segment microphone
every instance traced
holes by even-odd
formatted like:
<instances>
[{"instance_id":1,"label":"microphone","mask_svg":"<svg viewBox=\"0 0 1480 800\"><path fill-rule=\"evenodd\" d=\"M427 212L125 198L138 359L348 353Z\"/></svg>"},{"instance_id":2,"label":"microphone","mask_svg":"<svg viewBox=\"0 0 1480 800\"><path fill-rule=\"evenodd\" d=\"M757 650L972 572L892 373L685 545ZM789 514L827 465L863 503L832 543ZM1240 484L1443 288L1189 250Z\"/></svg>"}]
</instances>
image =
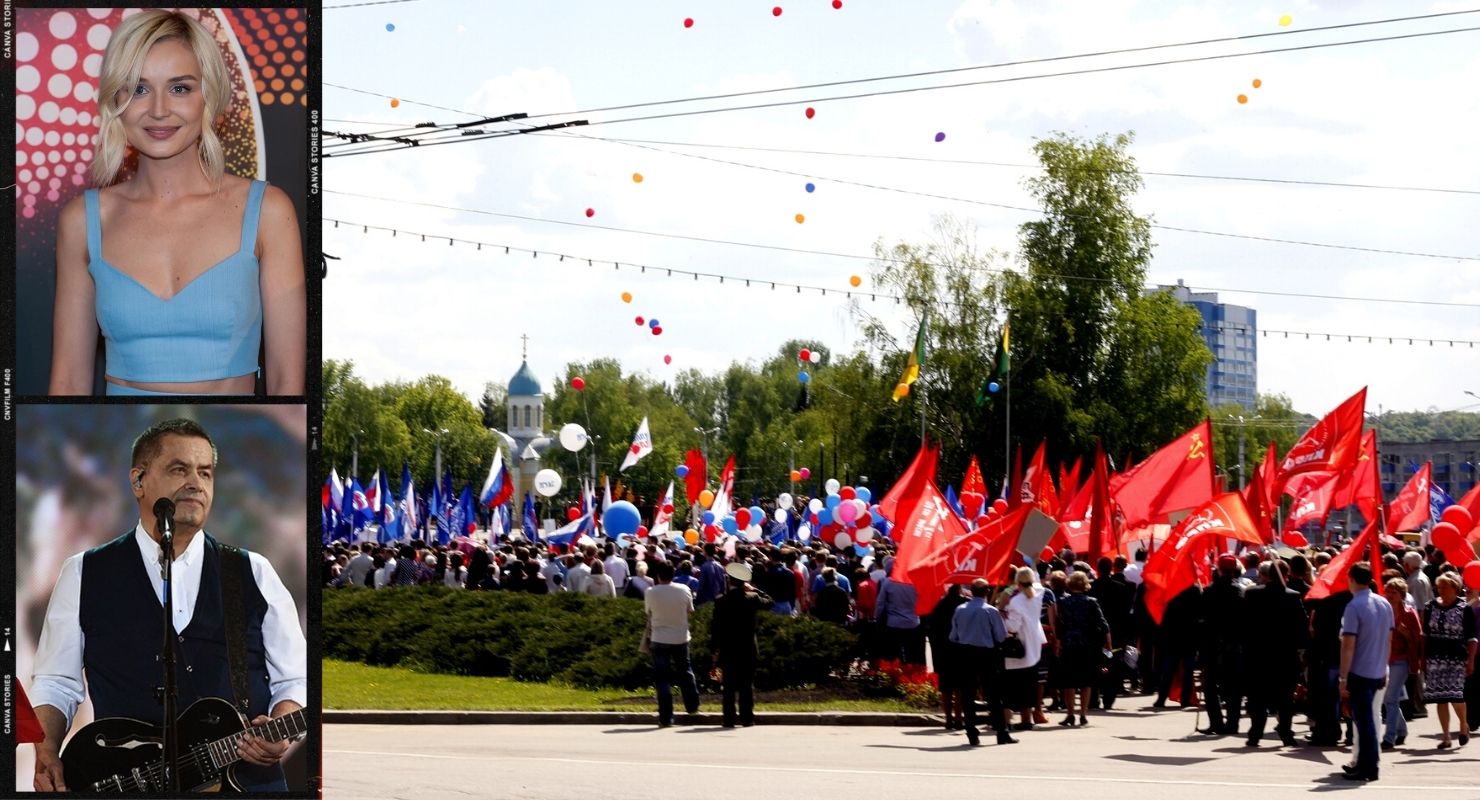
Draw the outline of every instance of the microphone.
<instances>
[{"instance_id":1,"label":"microphone","mask_svg":"<svg viewBox=\"0 0 1480 800\"><path fill-rule=\"evenodd\" d=\"M171 523L170 527L172 527L173 516L175 511L175 504L171 499L162 497L155 502L153 508L153 512L157 520L161 523L160 528L163 529L166 522Z\"/></svg>"}]
</instances>

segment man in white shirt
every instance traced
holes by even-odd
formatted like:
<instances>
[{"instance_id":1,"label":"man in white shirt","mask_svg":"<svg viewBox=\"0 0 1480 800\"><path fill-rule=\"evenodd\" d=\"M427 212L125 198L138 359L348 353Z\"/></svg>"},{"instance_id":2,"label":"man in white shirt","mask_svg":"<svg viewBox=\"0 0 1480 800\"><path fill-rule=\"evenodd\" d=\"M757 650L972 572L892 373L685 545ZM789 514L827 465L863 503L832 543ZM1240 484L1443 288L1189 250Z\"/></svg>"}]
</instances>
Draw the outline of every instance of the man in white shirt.
<instances>
[{"instance_id":1,"label":"man in white shirt","mask_svg":"<svg viewBox=\"0 0 1480 800\"><path fill-rule=\"evenodd\" d=\"M1143 548L1138 548L1134 555L1134 562L1127 566L1123 573L1126 581L1132 584L1140 584L1142 581L1142 571L1147 560L1147 551Z\"/></svg>"},{"instance_id":2,"label":"man in white shirt","mask_svg":"<svg viewBox=\"0 0 1480 800\"><path fill-rule=\"evenodd\" d=\"M97 718L128 717L158 726L163 719L152 689L163 682L155 648L163 636L160 532L153 510L160 498L173 502L172 627L178 635L176 652L178 711L184 712L195 700L217 697L240 709L245 703L252 727L301 709L307 698L306 645L292 598L270 564L259 555L220 545L203 528L213 501L217 452L208 434L194 421L178 419L152 425L134 443L129 479L141 516L135 528L109 543L66 559L52 593L36 657L30 698L46 736L36 747L35 790L66 791L59 750L84 695L84 678ZM279 765L290 743L248 734L236 748L235 778L249 791L287 791ZM239 608L243 614L247 697L236 698L228 656L228 620Z\"/></svg>"},{"instance_id":3,"label":"man in white shirt","mask_svg":"<svg viewBox=\"0 0 1480 800\"><path fill-rule=\"evenodd\" d=\"M693 597L688 586L671 583L675 572L672 562L658 562L653 568L656 585L649 589L644 598L648 621L658 703L658 723L660 727L670 727L673 721L672 683L678 681L687 714L696 714L700 708L696 681L689 658L689 617L694 610Z\"/></svg>"},{"instance_id":4,"label":"man in white shirt","mask_svg":"<svg viewBox=\"0 0 1480 800\"><path fill-rule=\"evenodd\" d=\"M591 571L584 554L571 554L566 556L567 561L566 582L567 590L572 593L579 594L584 592L591 575Z\"/></svg>"},{"instance_id":5,"label":"man in white shirt","mask_svg":"<svg viewBox=\"0 0 1480 800\"><path fill-rule=\"evenodd\" d=\"M628 565L621 552L617 550L614 543L609 542L605 545L606 557L603 563L605 572L611 579L619 596L623 595L630 573Z\"/></svg>"}]
</instances>

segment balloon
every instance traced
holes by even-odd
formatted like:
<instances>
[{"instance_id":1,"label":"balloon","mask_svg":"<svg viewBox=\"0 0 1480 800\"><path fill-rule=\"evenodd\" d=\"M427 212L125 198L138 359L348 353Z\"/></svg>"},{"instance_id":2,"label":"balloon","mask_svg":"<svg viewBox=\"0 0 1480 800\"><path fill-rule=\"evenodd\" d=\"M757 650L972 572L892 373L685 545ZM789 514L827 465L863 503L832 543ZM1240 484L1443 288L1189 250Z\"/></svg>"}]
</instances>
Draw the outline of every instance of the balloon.
<instances>
[{"instance_id":1,"label":"balloon","mask_svg":"<svg viewBox=\"0 0 1480 800\"><path fill-rule=\"evenodd\" d=\"M842 0L832 0L832 6L835 10L837 9L841 9L843 4Z\"/></svg>"},{"instance_id":2,"label":"balloon","mask_svg":"<svg viewBox=\"0 0 1480 800\"><path fill-rule=\"evenodd\" d=\"M633 443L630 448L630 452L635 455L639 453L641 449L639 444Z\"/></svg>"},{"instance_id":3,"label":"balloon","mask_svg":"<svg viewBox=\"0 0 1480 800\"><path fill-rule=\"evenodd\" d=\"M799 359L804 362L810 360L810 356L811 350L804 348L799 351Z\"/></svg>"},{"instance_id":4,"label":"balloon","mask_svg":"<svg viewBox=\"0 0 1480 800\"><path fill-rule=\"evenodd\" d=\"M1256 89L1261 88L1262 84L1262 80L1255 78L1252 82L1252 86Z\"/></svg>"},{"instance_id":5,"label":"balloon","mask_svg":"<svg viewBox=\"0 0 1480 800\"><path fill-rule=\"evenodd\" d=\"M805 481L810 479L810 468L804 467L799 470L801 480Z\"/></svg>"},{"instance_id":6,"label":"balloon","mask_svg":"<svg viewBox=\"0 0 1480 800\"><path fill-rule=\"evenodd\" d=\"M725 531L730 534L733 535L738 533L739 527L738 520L732 516L726 516L722 521L722 526Z\"/></svg>"},{"instance_id":7,"label":"balloon","mask_svg":"<svg viewBox=\"0 0 1480 800\"><path fill-rule=\"evenodd\" d=\"M976 527L980 528L986 526L990 521L990 516L986 515L981 515L976 518Z\"/></svg>"},{"instance_id":8,"label":"balloon","mask_svg":"<svg viewBox=\"0 0 1480 800\"><path fill-rule=\"evenodd\" d=\"M585 215L589 218L594 217L595 212L593 208L587 208L585 211Z\"/></svg>"},{"instance_id":9,"label":"balloon","mask_svg":"<svg viewBox=\"0 0 1480 800\"><path fill-rule=\"evenodd\" d=\"M555 470L546 468L536 473L534 481L534 487L537 493L545 497L550 497L559 492L562 484L562 478Z\"/></svg>"},{"instance_id":10,"label":"balloon","mask_svg":"<svg viewBox=\"0 0 1480 800\"><path fill-rule=\"evenodd\" d=\"M907 397L910 392L910 385L902 382L897 384L894 390L894 395L900 398Z\"/></svg>"},{"instance_id":11,"label":"balloon","mask_svg":"<svg viewBox=\"0 0 1480 800\"><path fill-rule=\"evenodd\" d=\"M697 531L693 529L687 529L683 535L683 539L687 544L692 545L698 542L699 535Z\"/></svg>"},{"instance_id":12,"label":"balloon","mask_svg":"<svg viewBox=\"0 0 1480 800\"><path fill-rule=\"evenodd\" d=\"M778 523L785 523L787 520L787 508L777 508L773 514L774 521Z\"/></svg>"},{"instance_id":13,"label":"balloon","mask_svg":"<svg viewBox=\"0 0 1480 800\"><path fill-rule=\"evenodd\" d=\"M999 498L992 503L992 508L999 513L1005 513L1008 509L1008 501L1004 498Z\"/></svg>"},{"instance_id":14,"label":"balloon","mask_svg":"<svg viewBox=\"0 0 1480 800\"><path fill-rule=\"evenodd\" d=\"M869 512L868 504L859 499L856 498L850 502L858 511L858 517L861 519L866 517Z\"/></svg>"},{"instance_id":15,"label":"balloon","mask_svg":"<svg viewBox=\"0 0 1480 800\"><path fill-rule=\"evenodd\" d=\"M742 537L748 542L754 542L759 541L762 537L762 529L758 526L751 526L742 530Z\"/></svg>"},{"instance_id":16,"label":"balloon","mask_svg":"<svg viewBox=\"0 0 1480 800\"><path fill-rule=\"evenodd\" d=\"M1286 27L1292 24L1293 20L1291 15L1285 14L1287 15L1282 15L1279 19L1279 26Z\"/></svg>"},{"instance_id":17,"label":"balloon","mask_svg":"<svg viewBox=\"0 0 1480 800\"><path fill-rule=\"evenodd\" d=\"M703 531L705 540L711 542L715 540L718 536L718 527L712 524L705 524Z\"/></svg>"},{"instance_id":18,"label":"balloon","mask_svg":"<svg viewBox=\"0 0 1480 800\"><path fill-rule=\"evenodd\" d=\"M809 182L809 183L805 184L805 191L812 194L815 190L815 184Z\"/></svg>"},{"instance_id":19,"label":"balloon","mask_svg":"<svg viewBox=\"0 0 1480 800\"><path fill-rule=\"evenodd\" d=\"M1451 523L1441 522L1432 528L1430 535L1430 541L1439 549L1443 551L1446 558L1449 562L1456 565L1467 564L1476 558L1475 550L1456 526Z\"/></svg>"},{"instance_id":20,"label":"balloon","mask_svg":"<svg viewBox=\"0 0 1480 800\"><path fill-rule=\"evenodd\" d=\"M699 498L701 506L708 508L713 503L714 497L714 493L710 490L706 489L701 491Z\"/></svg>"},{"instance_id":21,"label":"balloon","mask_svg":"<svg viewBox=\"0 0 1480 800\"><path fill-rule=\"evenodd\" d=\"M727 537L724 543L723 551L727 559L733 560L735 556L736 543L736 539L732 537Z\"/></svg>"},{"instance_id":22,"label":"balloon","mask_svg":"<svg viewBox=\"0 0 1480 800\"><path fill-rule=\"evenodd\" d=\"M641 326L645 324L645 319L641 316L636 316L634 320L636 325Z\"/></svg>"},{"instance_id":23,"label":"balloon","mask_svg":"<svg viewBox=\"0 0 1480 800\"><path fill-rule=\"evenodd\" d=\"M820 526L825 526L833 524L834 520L834 515L832 509L825 508L815 513Z\"/></svg>"},{"instance_id":24,"label":"balloon","mask_svg":"<svg viewBox=\"0 0 1480 800\"><path fill-rule=\"evenodd\" d=\"M833 543L839 549L843 549L852 545L852 538L847 532L838 532L834 538Z\"/></svg>"},{"instance_id":25,"label":"balloon","mask_svg":"<svg viewBox=\"0 0 1480 800\"><path fill-rule=\"evenodd\" d=\"M1469 509L1464 506L1456 504L1445 508L1441 515L1441 521L1453 524L1461 532L1467 531L1474 527L1474 521Z\"/></svg>"},{"instance_id":26,"label":"balloon","mask_svg":"<svg viewBox=\"0 0 1480 800\"><path fill-rule=\"evenodd\" d=\"M579 508L573 506L568 508L566 514L568 521L574 521L580 517L581 513Z\"/></svg>"},{"instance_id":27,"label":"balloon","mask_svg":"<svg viewBox=\"0 0 1480 800\"><path fill-rule=\"evenodd\" d=\"M714 512L710 511L705 511L701 517L701 522L707 526L714 524L715 518Z\"/></svg>"},{"instance_id":28,"label":"balloon","mask_svg":"<svg viewBox=\"0 0 1480 800\"><path fill-rule=\"evenodd\" d=\"M665 503L662 508L662 512L666 514L672 514L674 510L674 505L671 503Z\"/></svg>"},{"instance_id":29,"label":"balloon","mask_svg":"<svg viewBox=\"0 0 1480 800\"><path fill-rule=\"evenodd\" d=\"M657 335L661 335L662 331L662 327L655 327L651 329L651 333L656 336Z\"/></svg>"},{"instance_id":30,"label":"balloon","mask_svg":"<svg viewBox=\"0 0 1480 800\"><path fill-rule=\"evenodd\" d=\"M807 107L805 110L805 115L807 119L812 119L815 115L815 109L811 107Z\"/></svg>"},{"instance_id":31,"label":"balloon","mask_svg":"<svg viewBox=\"0 0 1480 800\"><path fill-rule=\"evenodd\" d=\"M812 536L811 526L806 523L802 523L798 528L797 534L798 538L801 542L807 542Z\"/></svg>"},{"instance_id":32,"label":"balloon","mask_svg":"<svg viewBox=\"0 0 1480 800\"><path fill-rule=\"evenodd\" d=\"M577 391L582 391L586 388L586 383L582 377L576 376L571 378L570 384L573 389Z\"/></svg>"},{"instance_id":33,"label":"balloon","mask_svg":"<svg viewBox=\"0 0 1480 800\"><path fill-rule=\"evenodd\" d=\"M1001 387L997 382L993 381L988 384L988 389L990 393L995 393L999 391Z\"/></svg>"},{"instance_id":34,"label":"balloon","mask_svg":"<svg viewBox=\"0 0 1480 800\"><path fill-rule=\"evenodd\" d=\"M869 513L872 520L875 525L881 524L886 520L878 506L879 505L873 505L870 509Z\"/></svg>"},{"instance_id":35,"label":"balloon","mask_svg":"<svg viewBox=\"0 0 1480 800\"><path fill-rule=\"evenodd\" d=\"M805 221L805 214L797 213L794 218L797 224L803 224Z\"/></svg>"},{"instance_id":36,"label":"balloon","mask_svg":"<svg viewBox=\"0 0 1480 800\"><path fill-rule=\"evenodd\" d=\"M813 350L811 356L809 360L813 363L819 363L822 359L822 355L820 351Z\"/></svg>"},{"instance_id":37,"label":"balloon","mask_svg":"<svg viewBox=\"0 0 1480 800\"><path fill-rule=\"evenodd\" d=\"M680 464L675 469L676 476L681 479L686 477L690 469L685 465Z\"/></svg>"},{"instance_id":38,"label":"balloon","mask_svg":"<svg viewBox=\"0 0 1480 800\"><path fill-rule=\"evenodd\" d=\"M861 284L861 277L857 275L852 275L849 280L850 285L854 287L859 287Z\"/></svg>"},{"instance_id":39,"label":"balloon","mask_svg":"<svg viewBox=\"0 0 1480 800\"><path fill-rule=\"evenodd\" d=\"M794 498L791 494L783 492L777 497L778 507L782 509L791 509L794 504Z\"/></svg>"},{"instance_id":40,"label":"balloon","mask_svg":"<svg viewBox=\"0 0 1480 800\"><path fill-rule=\"evenodd\" d=\"M777 7L773 7L772 12L773 16L777 17L781 16L782 12L782 8L779 6L775 6Z\"/></svg>"},{"instance_id":41,"label":"balloon","mask_svg":"<svg viewBox=\"0 0 1480 800\"><path fill-rule=\"evenodd\" d=\"M851 502L841 504L835 511L836 517L842 522L846 524L853 524L858 518L858 510Z\"/></svg>"},{"instance_id":42,"label":"balloon","mask_svg":"<svg viewBox=\"0 0 1480 800\"><path fill-rule=\"evenodd\" d=\"M816 514L822 511L824 506L823 501L817 498L812 498L808 504L808 508L811 513Z\"/></svg>"},{"instance_id":43,"label":"balloon","mask_svg":"<svg viewBox=\"0 0 1480 800\"><path fill-rule=\"evenodd\" d=\"M653 318L648 320L647 324L649 328L655 328L659 327L660 323L656 318Z\"/></svg>"},{"instance_id":44,"label":"balloon","mask_svg":"<svg viewBox=\"0 0 1480 800\"><path fill-rule=\"evenodd\" d=\"M823 501L828 510L836 509L842 502L841 498L835 494L828 494Z\"/></svg>"},{"instance_id":45,"label":"balloon","mask_svg":"<svg viewBox=\"0 0 1480 800\"><path fill-rule=\"evenodd\" d=\"M1237 97L1237 102L1240 104L1245 104L1249 101L1247 95L1243 94L1239 94Z\"/></svg>"},{"instance_id":46,"label":"balloon","mask_svg":"<svg viewBox=\"0 0 1480 800\"><path fill-rule=\"evenodd\" d=\"M621 294L621 298L624 303L631 303L633 296L630 292L624 292Z\"/></svg>"},{"instance_id":47,"label":"balloon","mask_svg":"<svg viewBox=\"0 0 1480 800\"><path fill-rule=\"evenodd\" d=\"M871 527L860 527L854 536L859 543L864 544L871 542L877 532Z\"/></svg>"},{"instance_id":48,"label":"balloon","mask_svg":"<svg viewBox=\"0 0 1480 800\"><path fill-rule=\"evenodd\" d=\"M640 525L636 530L635 535L639 538L644 538L648 537L649 533L649 529L645 526Z\"/></svg>"},{"instance_id":49,"label":"balloon","mask_svg":"<svg viewBox=\"0 0 1480 800\"><path fill-rule=\"evenodd\" d=\"M691 28L695 21L691 18L684 18L683 24L685 28Z\"/></svg>"},{"instance_id":50,"label":"balloon","mask_svg":"<svg viewBox=\"0 0 1480 800\"><path fill-rule=\"evenodd\" d=\"M558 439L562 447L572 452L577 452L583 449L590 439L583 427L575 423L568 423L559 428Z\"/></svg>"},{"instance_id":51,"label":"balloon","mask_svg":"<svg viewBox=\"0 0 1480 800\"><path fill-rule=\"evenodd\" d=\"M795 483L801 480L801 474L799 470L791 470L789 475L790 479L790 482Z\"/></svg>"},{"instance_id":52,"label":"balloon","mask_svg":"<svg viewBox=\"0 0 1480 800\"><path fill-rule=\"evenodd\" d=\"M738 528L747 528L750 526L751 518L750 510L746 508L740 508L735 513L735 523Z\"/></svg>"},{"instance_id":53,"label":"balloon","mask_svg":"<svg viewBox=\"0 0 1480 800\"><path fill-rule=\"evenodd\" d=\"M752 524L760 524L764 519L764 511L758 506L753 505L748 509L750 512Z\"/></svg>"},{"instance_id":54,"label":"balloon","mask_svg":"<svg viewBox=\"0 0 1480 800\"><path fill-rule=\"evenodd\" d=\"M384 28L389 32L393 32L395 29L395 25L392 23L387 23Z\"/></svg>"},{"instance_id":55,"label":"balloon","mask_svg":"<svg viewBox=\"0 0 1480 800\"><path fill-rule=\"evenodd\" d=\"M395 98L390 98L390 105L393 109L399 107L400 103L399 99Z\"/></svg>"},{"instance_id":56,"label":"balloon","mask_svg":"<svg viewBox=\"0 0 1480 800\"><path fill-rule=\"evenodd\" d=\"M845 500L852 500L856 498L856 492L853 486L843 486L837 491L840 497Z\"/></svg>"},{"instance_id":57,"label":"balloon","mask_svg":"<svg viewBox=\"0 0 1480 800\"><path fill-rule=\"evenodd\" d=\"M978 517L986 498L981 493L975 492L963 492L960 496L960 504L967 517Z\"/></svg>"},{"instance_id":58,"label":"balloon","mask_svg":"<svg viewBox=\"0 0 1480 800\"><path fill-rule=\"evenodd\" d=\"M810 377L809 373L803 370L798 373L798 379L802 384L806 384L810 382Z\"/></svg>"},{"instance_id":59,"label":"balloon","mask_svg":"<svg viewBox=\"0 0 1480 800\"><path fill-rule=\"evenodd\" d=\"M644 179L643 174L635 172L632 176L633 183L641 183Z\"/></svg>"},{"instance_id":60,"label":"balloon","mask_svg":"<svg viewBox=\"0 0 1480 800\"><path fill-rule=\"evenodd\" d=\"M1465 565L1462 572L1465 585L1471 589L1480 591L1480 560L1474 560Z\"/></svg>"},{"instance_id":61,"label":"balloon","mask_svg":"<svg viewBox=\"0 0 1480 800\"><path fill-rule=\"evenodd\" d=\"M944 141L945 137L945 132L936 132L934 139L936 142L940 142Z\"/></svg>"},{"instance_id":62,"label":"balloon","mask_svg":"<svg viewBox=\"0 0 1480 800\"><path fill-rule=\"evenodd\" d=\"M623 500L614 502L604 513L602 517L602 525L605 532L608 537L628 535L634 534L641 525L640 513L633 503Z\"/></svg>"},{"instance_id":63,"label":"balloon","mask_svg":"<svg viewBox=\"0 0 1480 800\"><path fill-rule=\"evenodd\" d=\"M663 358L665 365L669 365L672 363L672 359L671 355L665 354Z\"/></svg>"},{"instance_id":64,"label":"balloon","mask_svg":"<svg viewBox=\"0 0 1480 800\"><path fill-rule=\"evenodd\" d=\"M837 495L839 491L840 487L839 481L835 479L828 479L824 484L826 493L829 495Z\"/></svg>"}]
</instances>

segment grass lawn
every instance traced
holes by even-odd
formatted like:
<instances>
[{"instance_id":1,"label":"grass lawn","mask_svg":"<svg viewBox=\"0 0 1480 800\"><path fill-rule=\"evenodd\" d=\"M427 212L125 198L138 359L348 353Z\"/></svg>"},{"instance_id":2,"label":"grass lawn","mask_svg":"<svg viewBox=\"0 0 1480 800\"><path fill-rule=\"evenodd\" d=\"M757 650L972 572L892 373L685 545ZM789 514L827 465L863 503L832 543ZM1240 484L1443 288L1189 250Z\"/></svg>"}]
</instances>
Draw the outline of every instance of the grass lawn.
<instances>
[{"instance_id":1,"label":"grass lawn","mask_svg":"<svg viewBox=\"0 0 1480 800\"><path fill-rule=\"evenodd\" d=\"M630 693L618 689L588 690L562 685L518 682L510 678L474 677L421 673L399 668L387 668L327 659L323 661L323 703L328 709L405 710L606 711L650 710L656 705L652 691ZM757 711L832 711L918 713L926 710L909 707L902 700L838 696L836 692L803 689L780 692L756 692ZM719 696L703 696L705 710L718 710Z\"/></svg>"}]
</instances>

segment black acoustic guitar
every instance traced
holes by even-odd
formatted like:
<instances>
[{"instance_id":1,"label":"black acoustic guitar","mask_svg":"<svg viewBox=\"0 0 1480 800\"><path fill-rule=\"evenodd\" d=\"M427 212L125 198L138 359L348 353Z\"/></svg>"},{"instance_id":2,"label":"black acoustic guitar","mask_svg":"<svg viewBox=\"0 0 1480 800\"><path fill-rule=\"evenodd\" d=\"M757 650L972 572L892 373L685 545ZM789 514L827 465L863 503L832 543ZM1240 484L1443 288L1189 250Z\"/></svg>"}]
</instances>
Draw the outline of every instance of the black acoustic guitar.
<instances>
[{"instance_id":1,"label":"black acoustic guitar","mask_svg":"<svg viewBox=\"0 0 1480 800\"><path fill-rule=\"evenodd\" d=\"M163 755L163 728L129 718L107 718L94 721L76 733L61 754L66 786L72 792L161 792L169 790ZM230 703L220 698L200 699L179 715L177 729L180 752L178 758L179 785L183 791L242 791L233 774L235 764L241 760L236 747L247 733L272 742L297 739L308 731L302 709L274 719L261 726L250 726L247 719Z\"/></svg>"}]
</instances>

